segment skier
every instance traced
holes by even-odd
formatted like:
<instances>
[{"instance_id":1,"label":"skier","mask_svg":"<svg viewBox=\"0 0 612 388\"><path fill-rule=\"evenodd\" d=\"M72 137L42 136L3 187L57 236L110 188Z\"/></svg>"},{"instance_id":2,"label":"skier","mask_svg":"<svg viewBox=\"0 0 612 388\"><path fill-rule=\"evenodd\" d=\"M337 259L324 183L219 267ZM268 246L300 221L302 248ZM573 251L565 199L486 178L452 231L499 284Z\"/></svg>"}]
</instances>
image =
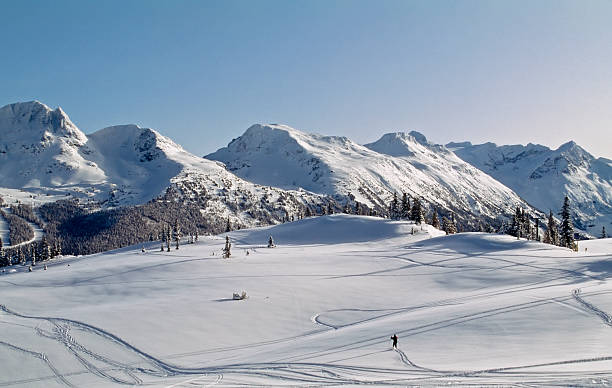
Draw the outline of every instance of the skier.
<instances>
[{"instance_id":1,"label":"skier","mask_svg":"<svg viewBox=\"0 0 612 388\"><path fill-rule=\"evenodd\" d=\"M393 342L392 347L395 349L397 349L397 344L398 338L396 334L395 334L391 337L390 338Z\"/></svg>"}]
</instances>

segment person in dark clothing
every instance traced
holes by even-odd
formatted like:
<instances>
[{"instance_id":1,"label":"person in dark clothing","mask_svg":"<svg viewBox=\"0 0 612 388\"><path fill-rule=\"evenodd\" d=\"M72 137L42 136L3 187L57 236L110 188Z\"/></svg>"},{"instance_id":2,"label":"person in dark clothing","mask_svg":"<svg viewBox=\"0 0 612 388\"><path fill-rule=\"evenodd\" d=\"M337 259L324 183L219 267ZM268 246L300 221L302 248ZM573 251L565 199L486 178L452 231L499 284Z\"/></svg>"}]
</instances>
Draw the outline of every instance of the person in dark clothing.
<instances>
[{"instance_id":1,"label":"person in dark clothing","mask_svg":"<svg viewBox=\"0 0 612 388\"><path fill-rule=\"evenodd\" d=\"M392 339L393 343L392 345L394 349L397 349L397 344L398 338L396 334L389 338Z\"/></svg>"}]
</instances>

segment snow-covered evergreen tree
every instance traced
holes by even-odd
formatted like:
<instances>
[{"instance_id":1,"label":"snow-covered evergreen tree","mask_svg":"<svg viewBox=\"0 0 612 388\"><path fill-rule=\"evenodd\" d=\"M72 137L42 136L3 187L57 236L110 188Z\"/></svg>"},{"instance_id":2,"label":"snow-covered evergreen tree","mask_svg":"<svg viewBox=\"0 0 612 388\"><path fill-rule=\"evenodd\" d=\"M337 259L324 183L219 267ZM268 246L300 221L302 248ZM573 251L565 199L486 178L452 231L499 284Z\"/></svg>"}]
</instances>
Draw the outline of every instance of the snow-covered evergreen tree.
<instances>
[{"instance_id":1,"label":"snow-covered evergreen tree","mask_svg":"<svg viewBox=\"0 0 612 388\"><path fill-rule=\"evenodd\" d=\"M447 235L451 234L455 234L457 231L453 216L452 215L450 220L446 216L444 217L443 218L443 229L446 233Z\"/></svg>"},{"instance_id":2,"label":"snow-covered evergreen tree","mask_svg":"<svg viewBox=\"0 0 612 388\"><path fill-rule=\"evenodd\" d=\"M394 193L392 201L389 208L389 217L392 219L397 219L399 214L399 205L397 195L397 193Z\"/></svg>"},{"instance_id":3,"label":"snow-covered evergreen tree","mask_svg":"<svg viewBox=\"0 0 612 388\"><path fill-rule=\"evenodd\" d=\"M166 237L165 242L166 240L166 246L167 252L170 252L170 247L171 235L170 231L171 233L170 225L167 225L166 232Z\"/></svg>"},{"instance_id":4,"label":"snow-covered evergreen tree","mask_svg":"<svg viewBox=\"0 0 612 388\"><path fill-rule=\"evenodd\" d=\"M431 225L438 229L440 228L440 224L437 212L437 208L434 208L432 215L431 221Z\"/></svg>"},{"instance_id":5,"label":"snow-covered evergreen tree","mask_svg":"<svg viewBox=\"0 0 612 388\"><path fill-rule=\"evenodd\" d=\"M224 231L229 232L232 230L231 222L229 217L228 215L226 226L226 230Z\"/></svg>"},{"instance_id":6,"label":"snow-covered evergreen tree","mask_svg":"<svg viewBox=\"0 0 612 388\"><path fill-rule=\"evenodd\" d=\"M556 221L554 219L552 209L549 213L547 225L547 229L544 236L544 242L550 244L555 245L559 245L559 239Z\"/></svg>"},{"instance_id":7,"label":"snow-covered evergreen tree","mask_svg":"<svg viewBox=\"0 0 612 388\"><path fill-rule=\"evenodd\" d=\"M424 218L421 203L419 198L418 197L413 199L413 202L411 212L411 216L410 218L417 224L421 224L424 220Z\"/></svg>"},{"instance_id":8,"label":"snow-covered evergreen tree","mask_svg":"<svg viewBox=\"0 0 612 388\"><path fill-rule=\"evenodd\" d=\"M226 236L226 238L225 245L223 249L222 256L224 258L229 258L231 255L231 244L229 236Z\"/></svg>"},{"instance_id":9,"label":"snow-covered evergreen tree","mask_svg":"<svg viewBox=\"0 0 612 388\"><path fill-rule=\"evenodd\" d=\"M606 231L605 226L602 226L601 238L607 238L607 234Z\"/></svg>"},{"instance_id":10,"label":"snow-covered evergreen tree","mask_svg":"<svg viewBox=\"0 0 612 388\"><path fill-rule=\"evenodd\" d=\"M560 215L561 215L560 236L560 242L562 246L574 249L574 231L572 222L571 217L571 213L568 196L566 194L564 201Z\"/></svg>"},{"instance_id":11,"label":"snow-covered evergreen tree","mask_svg":"<svg viewBox=\"0 0 612 388\"><path fill-rule=\"evenodd\" d=\"M400 209L400 217L403 219L409 219L410 217L410 210L411 212L410 202L406 193L404 192L402 196L401 204Z\"/></svg>"},{"instance_id":12,"label":"snow-covered evergreen tree","mask_svg":"<svg viewBox=\"0 0 612 388\"><path fill-rule=\"evenodd\" d=\"M176 248L175 249L179 250L179 244L181 236L181 229L177 219L175 221L172 232L173 234L173 240L174 240L176 244Z\"/></svg>"},{"instance_id":13,"label":"snow-covered evergreen tree","mask_svg":"<svg viewBox=\"0 0 612 388\"><path fill-rule=\"evenodd\" d=\"M274 241L271 235L269 237L268 244L268 248L272 248L275 247Z\"/></svg>"}]
</instances>

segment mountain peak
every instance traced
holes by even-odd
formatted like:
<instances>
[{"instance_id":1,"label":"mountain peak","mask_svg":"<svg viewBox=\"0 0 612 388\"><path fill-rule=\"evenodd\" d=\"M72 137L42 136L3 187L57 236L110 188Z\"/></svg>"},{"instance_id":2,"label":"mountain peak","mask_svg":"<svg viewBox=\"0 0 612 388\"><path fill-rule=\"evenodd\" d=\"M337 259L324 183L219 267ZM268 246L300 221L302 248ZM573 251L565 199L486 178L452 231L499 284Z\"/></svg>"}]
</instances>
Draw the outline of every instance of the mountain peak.
<instances>
[{"instance_id":1,"label":"mountain peak","mask_svg":"<svg viewBox=\"0 0 612 388\"><path fill-rule=\"evenodd\" d=\"M430 143L424 135L416 131L412 131L408 133L402 132L394 132L385 134L378 140L372 143L366 144L365 147L382 154L399 157L406 156L414 156L416 152L422 152L426 149L430 149L434 148L438 151L442 152L445 148L440 146Z\"/></svg>"},{"instance_id":2,"label":"mountain peak","mask_svg":"<svg viewBox=\"0 0 612 388\"><path fill-rule=\"evenodd\" d=\"M39 101L35 100L33 101L13 103L0 108L0 132L7 141L18 140L20 139L27 140L29 134L37 141L50 135L71 138L79 144L84 144L87 140L85 135L72 122L66 113L59 107L54 110Z\"/></svg>"}]
</instances>

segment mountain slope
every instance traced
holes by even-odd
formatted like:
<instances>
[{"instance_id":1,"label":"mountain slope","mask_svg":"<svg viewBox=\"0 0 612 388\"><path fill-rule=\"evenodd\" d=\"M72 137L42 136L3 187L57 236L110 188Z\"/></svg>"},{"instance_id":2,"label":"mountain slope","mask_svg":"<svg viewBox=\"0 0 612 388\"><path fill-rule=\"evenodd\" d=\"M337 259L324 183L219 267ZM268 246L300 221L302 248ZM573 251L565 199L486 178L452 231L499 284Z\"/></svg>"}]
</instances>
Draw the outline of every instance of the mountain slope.
<instances>
[{"instance_id":1,"label":"mountain slope","mask_svg":"<svg viewBox=\"0 0 612 388\"><path fill-rule=\"evenodd\" d=\"M598 236L603 225L609 227L612 222L612 161L604 158L596 158L572 141L554 150L544 146L535 144L498 146L492 143L473 145L469 142L459 143L451 143L447 145L462 159L480 169L511 188L533 205L545 211L552 209L554 213L560 210L565 193L569 196L574 214L574 220L577 227Z\"/></svg>"},{"instance_id":2,"label":"mountain slope","mask_svg":"<svg viewBox=\"0 0 612 388\"><path fill-rule=\"evenodd\" d=\"M308 134L283 125L254 125L227 146L205 157L223 162L230 171L241 177L263 185L272 185L288 189L303 188L310 191L334 196L338 199L349 197L378 209L386 209L394 192L405 192L414 197L422 197L429 203L447 211L454 211L462 219L473 226L479 217L491 221L503 213L510 214L517 205L530 207L508 188L457 157L443 146L429 143L424 136L415 132L408 134L398 133L384 135L379 141L363 146L343 137Z\"/></svg>"},{"instance_id":3,"label":"mountain slope","mask_svg":"<svg viewBox=\"0 0 612 388\"><path fill-rule=\"evenodd\" d=\"M60 108L53 110L38 101L8 105L0 109L0 195L7 200L15 197L16 189L50 202L68 196L86 203L93 200L106 208L142 204L153 199L162 197L174 201L191 201L210 217L225 220L229 217L236 228L277 222L288 215L303 213L306 205L329 203L329 198L302 191L288 191L256 185L236 177L218 163L191 154L175 143L154 130L133 125L112 126L85 136Z\"/></svg>"}]
</instances>

